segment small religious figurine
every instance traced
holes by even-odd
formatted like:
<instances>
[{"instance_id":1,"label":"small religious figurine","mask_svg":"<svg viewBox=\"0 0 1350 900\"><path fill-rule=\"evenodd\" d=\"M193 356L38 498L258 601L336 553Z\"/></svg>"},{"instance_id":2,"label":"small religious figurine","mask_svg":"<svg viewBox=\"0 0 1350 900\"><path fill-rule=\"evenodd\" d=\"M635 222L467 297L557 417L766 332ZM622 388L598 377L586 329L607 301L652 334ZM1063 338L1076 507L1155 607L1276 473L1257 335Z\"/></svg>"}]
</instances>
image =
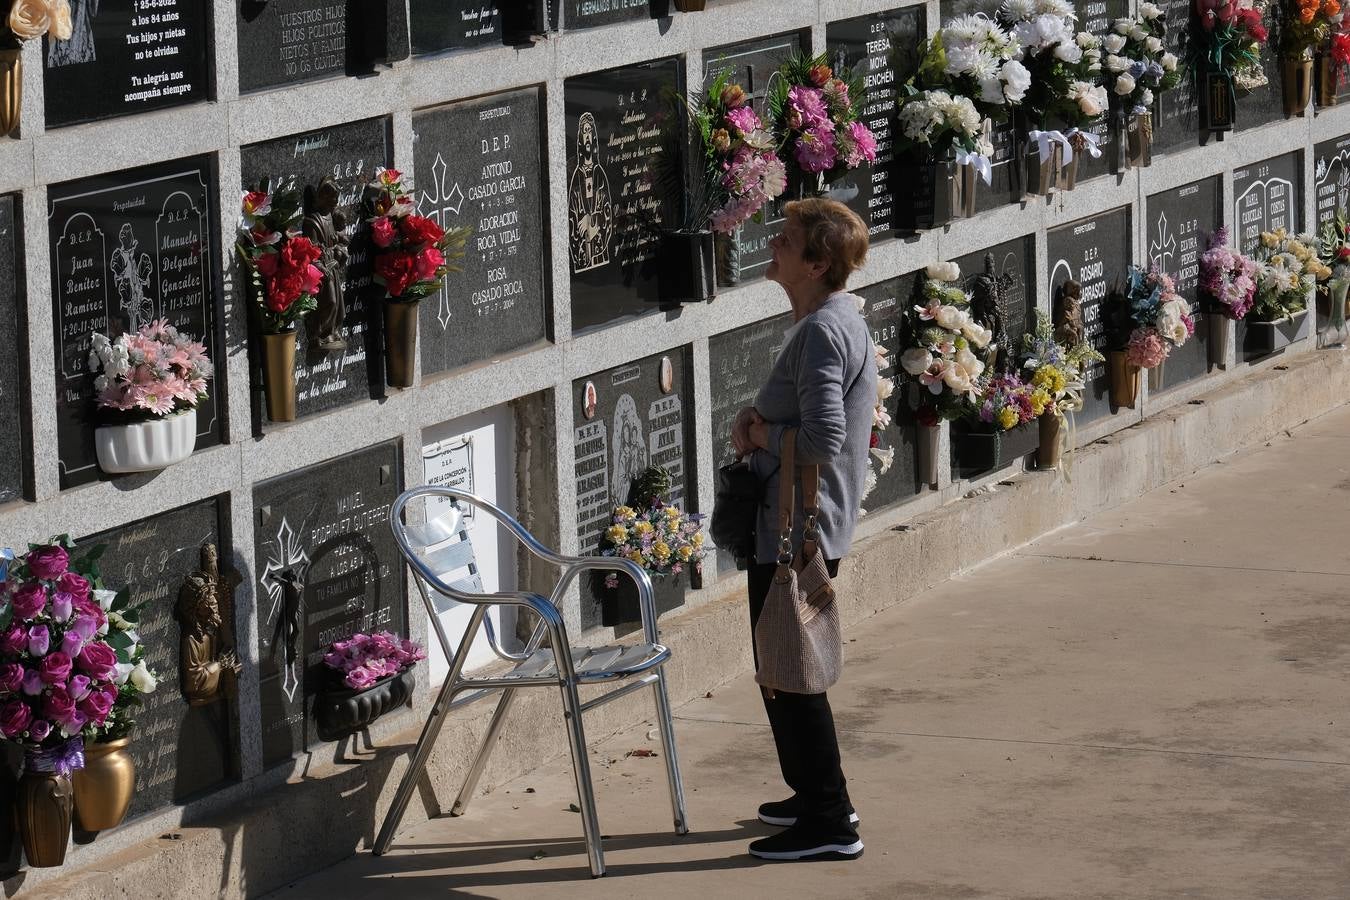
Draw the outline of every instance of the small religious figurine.
<instances>
[{"instance_id":1,"label":"small religious figurine","mask_svg":"<svg viewBox=\"0 0 1350 900\"><path fill-rule=\"evenodd\" d=\"M1006 329L1008 317L1008 292L1016 278L1011 274L997 275L993 253L985 253L984 272L973 277L972 288L972 317L992 333L990 367L998 371L1007 372L1015 366L1014 349Z\"/></svg>"},{"instance_id":2,"label":"small religious figurine","mask_svg":"<svg viewBox=\"0 0 1350 900\"><path fill-rule=\"evenodd\" d=\"M177 608L182 630L180 644L182 688L190 706L202 706L210 704L232 692L235 679L241 669L223 616L230 608L228 583L219 575L216 545L208 543L201 547L201 569L188 576L180 590Z\"/></svg>"},{"instance_id":3,"label":"small religious figurine","mask_svg":"<svg viewBox=\"0 0 1350 900\"><path fill-rule=\"evenodd\" d=\"M1083 342L1084 334L1081 305L1081 285L1076 280L1069 280L1059 287L1055 298L1053 320L1056 341L1066 346L1073 346Z\"/></svg>"},{"instance_id":4,"label":"small religious figurine","mask_svg":"<svg viewBox=\"0 0 1350 900\"><path fill-rule=\"evenodd\" d=\"M316 265L324 275L316 298L317 308L308 323L312 344L323 351L344 351L347 346L342 330L345 314L345 280L349 257L348 240L344 232L347 223L344 215L336 210L340 194L336 181L326 176L317 187L307 188L302 233L320 249L322 254Z\"/></svg>"}]
</instances>

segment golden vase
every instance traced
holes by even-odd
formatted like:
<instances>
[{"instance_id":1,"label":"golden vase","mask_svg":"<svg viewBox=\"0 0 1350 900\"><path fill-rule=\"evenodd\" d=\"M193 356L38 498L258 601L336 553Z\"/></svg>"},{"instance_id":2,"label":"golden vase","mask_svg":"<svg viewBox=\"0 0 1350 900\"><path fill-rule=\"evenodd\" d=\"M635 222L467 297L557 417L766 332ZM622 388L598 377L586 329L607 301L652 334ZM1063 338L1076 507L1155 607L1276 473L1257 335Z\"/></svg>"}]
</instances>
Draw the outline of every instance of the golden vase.
<instances>
[{"instance_id":1,"label":"golden vase","mask_svg":"<svg viewBox=\"0 0 1350 900\"><path fill-rule=\"evenodd\" d=\"M1336 106L1338 101L1337 93L1339 88L1340 68L1334 61L1329 53L1322 53L1317 55L1317 75L1316 79L1317 97L1317 106L1322 107Z\"/></svg>"},{"instance_id":2,"label":"golden vase","mask_svg":"<svg viewBox=\"0 0 1350 900\"><path fill-rule=\"evenodd\" d=\"M1054 469L1059 466L1061 455L1061 433L1062 419L1058 414L1047 411L1038 417L1039 433L1039 445L1037 451L1037 467L1041 469Z\"/></svg>"},{"instance_id":3,"label":"golden vase","mask_svg":"<svg viewBox=\"0 0 1350 900\"><path fill-rule=\"evenodd\" d=\"M268 418L274 422L292 422L296 416L296 389L294 369L297 344L295 330L291 329L280 333L262 334L264 388Z\"/></svg>"},{"instance_id":4,"label":"golden vase","mask_svg":"<svg viewBox=\"0 0 1350 900\"><path fill-rule=\"evenodd\" d=\"M1313 74L1313 64L1311 59L1284 59L1281 64L1282 68L1282 90L1285 116L1304 116L1311 97Z\"/></svg>"},{"instance_id":5,"label":"golden vase","mask_svg":"<svg viewBox=\"0 0 1350 900\"><path fill-rule=\"evenodd\" d=\"M135 764L127 750L130 740L126 737L112 741L88 744L85 749L85 767L73 773L74 805L76 822L83 830L92 832L108 830L120 825L125 818L135 792Z\"/></svg>"},{"instance_id":6,"label":"golden vase","mask_svg":"<svg viewBox=\"0 0 1350 900\"><path fill-rule=\"evenodd\" d=\"M18 827L28 865L35 868L58 867L64 862L72 826L73 789L71 777L50 772L37 772L28 767L19 780L15 809Z\"/></svg>"},{"instance_id":7,"label":"golden vase","mask_svg":"<svg viewBox=\"0 0 1350 900\"><path fill-rule=\"evenodd\" d=\"M407 302L386 298L383 307L386 382L390 387L407 388L413 386L414 360L416 350L420 301Z\"/></svg>"},{"instance_id":8,"label":"golden vase","mask_svg":"<svg viewBox=\"0 0 1350 900\"><path fill-rule=\"evenodd\" d=\"M22 63L22 49L0 49L0 136L8 135L18 127L22 105L23 70Z\"/></svg>"},{"instance_id":9,"label":"golden vase","mask_svg":"<svg viewBox=\"0 0 1350 900\"><path fill-rule=\"evenodd\" d=\"M1141 373L1139 367L1129 363L1127 351L1108 351L1108 357L1111 401L1116 407L1134 409L1140 388Z\"/></svg>"}]
</instances>

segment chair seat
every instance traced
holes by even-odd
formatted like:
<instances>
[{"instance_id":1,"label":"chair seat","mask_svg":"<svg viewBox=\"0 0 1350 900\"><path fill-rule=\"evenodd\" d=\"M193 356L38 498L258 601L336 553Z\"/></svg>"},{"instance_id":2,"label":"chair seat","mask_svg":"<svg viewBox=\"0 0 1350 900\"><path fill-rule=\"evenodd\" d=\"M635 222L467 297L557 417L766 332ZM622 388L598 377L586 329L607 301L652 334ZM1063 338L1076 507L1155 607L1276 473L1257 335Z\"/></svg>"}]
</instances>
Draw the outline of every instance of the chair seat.
<instances>
[{"instance_id":1,"label":"chair seat","mask_svg":"<svg viewBox=\"0 0 1350 900\"><path fill-rule=\"evenodd\" d=\"M570 652L580 683L597 683L644 672L661 664L670 658L671 650L659 644L642 643L631 645L614 645L594 647L571 647ZM557 668L552 649L538 649L508 673L500 677L504 679L550 677L557 675Z\"/></svg>"}]
</instances>

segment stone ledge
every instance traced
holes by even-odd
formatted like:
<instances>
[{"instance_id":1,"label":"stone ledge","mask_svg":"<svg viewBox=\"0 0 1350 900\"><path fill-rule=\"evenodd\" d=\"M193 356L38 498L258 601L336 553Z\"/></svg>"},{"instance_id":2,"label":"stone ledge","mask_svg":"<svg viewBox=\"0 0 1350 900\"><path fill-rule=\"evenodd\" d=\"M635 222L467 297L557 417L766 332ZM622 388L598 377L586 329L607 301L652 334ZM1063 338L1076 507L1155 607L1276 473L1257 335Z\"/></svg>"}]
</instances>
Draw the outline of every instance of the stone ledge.
<instances>
[{"instance_id":1,"label":"stone ledge","mask_svg":"<svg viewBox=\"0 0 1350 900\"><path fill-rule=\"evenodd\" d=\"M859 541L841 571L838 583L845 623L857 622L1050 531L1119 504L1342 405L1350 378L1350 356L1342 352L1306 354L1249 374L1192 403L1179 405L1078 450L1069 481L1060 474L1028 472ZM326 745L310 753L302 775L262 795L240 799L244 785L192 808L174 839L154 838L120 849L73 848L70 864L79 870L26 871L4 883L9 896L27 882L29 896L89 900L129 897L257 896L369 847L421 726L407 714L391 724L391 736L373 751ZM719 599L663 623L662 637L674 650L668 689L677 705L713 690L751 665L740 579L719 583ZM481 782L490 790L568 751L555 692L524 691ZM433 753L426 780L405 817L405 826L415 825L451 802L491 709L486 703L454 716ZM596 710L586 719L591 742L651 717L650 694L642 692ZM648 787L652 804L668 802L660 783ZM146 838L133 823L126 837ZM601 797L601 817L615 806ZM897 522L905 517L903 508L890 514Z\"/></svg>"}]
</instances>

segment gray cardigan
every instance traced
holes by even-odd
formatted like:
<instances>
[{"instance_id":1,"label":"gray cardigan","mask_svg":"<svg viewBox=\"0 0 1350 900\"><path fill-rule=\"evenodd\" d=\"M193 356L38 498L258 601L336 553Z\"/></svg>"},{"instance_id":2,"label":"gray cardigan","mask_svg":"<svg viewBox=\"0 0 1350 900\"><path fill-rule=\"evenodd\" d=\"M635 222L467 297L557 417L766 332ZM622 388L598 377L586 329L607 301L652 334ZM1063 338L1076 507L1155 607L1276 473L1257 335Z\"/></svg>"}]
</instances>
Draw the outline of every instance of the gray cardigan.
<instances>
[{"instance_id":1,"label":"gray cardigan","mask_svg":"<svg viewBox=\"0 0 1350 900\"><path fill-rule=\"evenodd\" d=\"M755 408L769 424L769 450L756 450L750 457L751 466L765 484L765 500L758 519L757 560L763 564L776 560L778 537L779 448L785 427L799 426L796 449L798 464L819 463L818 525L822 551L828 559L842 558L848 551L857 522L867 466L873 413L877 398L877 373L871 336L854 295L840 291L829 296L819 309L802 319L792 331L767 381L756 396ZM799 548L802 523L801 491L798 485L794 527L794 548Z\"/></svg>"}]
</instances>

